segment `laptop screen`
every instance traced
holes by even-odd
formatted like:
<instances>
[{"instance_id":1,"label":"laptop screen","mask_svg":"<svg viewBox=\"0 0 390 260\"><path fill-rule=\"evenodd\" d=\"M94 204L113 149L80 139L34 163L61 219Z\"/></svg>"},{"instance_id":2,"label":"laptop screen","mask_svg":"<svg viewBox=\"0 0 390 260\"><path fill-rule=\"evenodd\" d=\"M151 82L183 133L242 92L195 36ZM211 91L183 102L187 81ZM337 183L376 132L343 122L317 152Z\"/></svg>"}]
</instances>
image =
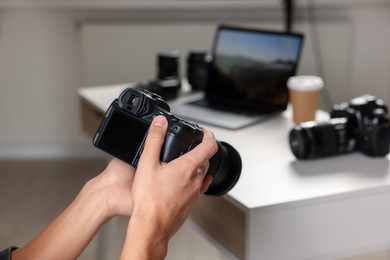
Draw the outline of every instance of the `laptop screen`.
<instances>
[{"instance_id":1,"label":"laptop screen","mask_svg":"<svg viewBox=\"0 0 390 260\"><path fill-rule=\"evenodd\" d=\"M213 60L211 66L208 82L206 89L206 98L213 103L219 103L241 111L259 113L281 111L286 109L288 101L288 91L286 83L289 77L295 74L297 67L303 42L303 35L260 30L227 26L220 26L216 33L212 52Z\"/></svg>"}]
</instances>

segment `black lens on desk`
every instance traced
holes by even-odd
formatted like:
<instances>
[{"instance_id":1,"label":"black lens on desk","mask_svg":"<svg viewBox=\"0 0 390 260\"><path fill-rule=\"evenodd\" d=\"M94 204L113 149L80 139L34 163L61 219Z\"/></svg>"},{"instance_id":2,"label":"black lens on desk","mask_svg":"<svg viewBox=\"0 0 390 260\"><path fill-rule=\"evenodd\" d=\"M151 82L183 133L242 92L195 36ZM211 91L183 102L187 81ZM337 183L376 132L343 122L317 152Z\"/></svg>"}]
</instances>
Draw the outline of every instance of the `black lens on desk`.
<instances>
[{"instance_id":1,"label":"black lens on desk","mask_svg":"<svg viewBox=\"0 0 390 260\"><path fill-rule=\"evenodd\" d=\"M232 189L237 182L239 178L241 173L242 165L241 158L238 152L230 145L224 142L218 142L218 151L210 160L210 164L208 172L209 175L213 176L213 180L205 194L219 196L225 194Z\"/></svg>"},{"instance_id":2,"label":"black lens on desk","mask_svg":"<svg viewBox=\"0 0 390 260\"><path fill-rule=\"evenodd\" d=\"M210 60L209 62L208 52L204 50L192 50L189 54L187 60L187 77L188 81L192 88L192 90L204 90L206 87L208 78L209 68Z\"/></svg>"},{"instance_id":3,"label":"black lens on desk","mask_svg":"<svg viewBox=\"0 0 390 260\"><path fill-rule=\"evenodd\" d=\"M173 52L167 52L159 53L157 57L157 79L162 80L176 79L179 78L179 63L180 53L176 51L171 51Z\"/></svg>"},{"instance_id":4,"label":"black lens on desk","mask_svg":"<svg viewBox=\"0 0 390 260\"><path fill-rule=\"evenodd\" d=\"M351 130L345 118L335 118L330 120L330 122L308 122L297 125L289 132L289 142L292 153L299 159L310 159L323 157L346 153L355 149L355 141L352 137Z\"/></svg>"}]
</instances>

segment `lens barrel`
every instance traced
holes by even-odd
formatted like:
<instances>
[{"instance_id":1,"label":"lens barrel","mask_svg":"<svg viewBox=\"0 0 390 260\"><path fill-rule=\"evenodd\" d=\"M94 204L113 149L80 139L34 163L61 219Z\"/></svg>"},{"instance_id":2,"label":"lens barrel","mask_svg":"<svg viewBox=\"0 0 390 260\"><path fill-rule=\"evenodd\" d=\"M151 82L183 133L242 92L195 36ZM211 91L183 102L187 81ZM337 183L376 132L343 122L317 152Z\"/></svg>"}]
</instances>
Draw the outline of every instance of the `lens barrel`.
<instances>
[{"instance_id":1,"label":"lens barrel","mask_svg":"<svg viewBox=\"0 0 390 260\"><path fill-rule=\"evenodd\" d=\"M203 50L192 50L189 54L187 60L187 77L188 81L192 88L192 90L203 90L206 88L208 77L208 72L209 66L208 55L207 51Z\"/></svg>"},{"instance_id":2,"label":"lens barrel","mask_svg":"<svg viewBox=\"0 0 390 260\"><path fill-rule=\"evenodd\" d=\"M179 77L179 63L180 53L176 51L173 51L169 52L163 52L158 54L157 59L157 79L162 80L174 79L178 79Z\"/></svg>"},{"instance_id":3,"label":"lens barrel","mask_svg":"<svg viewBox=\"0 0 390 260\"><path fill-rule=\"evenodd\" d=\"M227 143L223 142L217 142L219 148L218 151L209 161L210 162L209 169L207 174L213 176L213 180L205 194L210 195L220 196L225 194L232 189L237 182L241 174L242 164L241 158L239 154L232 146Z\"/></svg>"},{"instance_id":4,"label":"lens barrel","mask_svg":"<svg viewBox=\"0 0 390 260\"><path fill-rule=\"evenodd\" d=\"M299 159L310 159L330 156L350 152L354 150L356 144L346 118L335 118L330 120L330 122L308 122L297 125L289 132L289 142L292 153Z\"/></svg>"}]
</instances>

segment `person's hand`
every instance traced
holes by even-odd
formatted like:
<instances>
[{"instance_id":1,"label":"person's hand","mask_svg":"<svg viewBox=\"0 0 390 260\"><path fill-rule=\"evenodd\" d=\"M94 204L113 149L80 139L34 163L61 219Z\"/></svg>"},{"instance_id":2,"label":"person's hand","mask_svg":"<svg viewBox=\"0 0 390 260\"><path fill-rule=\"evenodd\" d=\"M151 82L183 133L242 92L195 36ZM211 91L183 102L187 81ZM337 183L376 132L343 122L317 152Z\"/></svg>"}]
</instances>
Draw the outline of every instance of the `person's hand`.
<instances>
[{"instance_id":1,"label":"person's hand","mask_svg":"<svg viewBox=\"0 0 390 260\"><path fill-rule=\"evenodd\" d=\"M107 220L117 215L130 216L132 211L132 206L131 191L133 183L135 171L135 168L118 159L114 158L107 166L105 170L98 176L88 182L82 190L81 195L86 196L96 196L100 198L103 212L102 212Z\"/></svg>"},{"instance_id":2,"label":"person's hand","mask_svg":"<svg viewBox=\"0 0 390 260\"><path fill-rule=\"evenodd\" d=\"M169 163L160 163L160 159L161 148L164 142L167 125L166 119L162 116L155 119L148 135L142 155L139 162L133 187L132 196L134 206L142 212L149 215L156 213L158 224L166 230L169 238L175 233L189 215L191 210L199 198L200 194L207 189L211 181L211 176L204 178L207 172L209 164L208 161L217 151L217 145L211 132L204 128L204 137L201 143L191 151L174 160Z\"/></svg>"},{"instance_id":3,"label":"person's hand","mask_svg":"<svg viewBox=\"0 0 390 260\"><path fill-rule=\"evenodd\" d=\"M136 172L133 184L132 192L133 211L122 256L125 259L161 258L165 255L168 241L182 225L189 215L193 207L198 200L201 193L206 191L212 180L211 176L205 176L209 165L208 161L216 152L218 147L212 134L208 129L203 129L204 135L202 142L192 150L178 158L168 163L160 163L160 154L165 138L167 127L167 119L162 116L157 116L152 122Z\"/></svg>"}]
</instances>

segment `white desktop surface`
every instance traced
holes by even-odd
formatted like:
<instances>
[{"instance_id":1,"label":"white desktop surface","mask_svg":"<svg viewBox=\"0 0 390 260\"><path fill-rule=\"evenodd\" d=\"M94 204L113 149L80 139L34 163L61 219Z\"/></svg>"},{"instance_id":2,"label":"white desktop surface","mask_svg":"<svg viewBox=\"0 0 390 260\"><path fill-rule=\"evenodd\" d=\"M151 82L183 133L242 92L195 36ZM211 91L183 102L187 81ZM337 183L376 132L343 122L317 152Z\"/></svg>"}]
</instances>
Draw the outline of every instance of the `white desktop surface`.
<instances>
[{"instance_id":1,"label":"white desktop surface","mask_svg":"<svg viewBox=\"0 0 390 260\"><path fill-rule=\"evenodd\" d=\"M302 161L297 160L290 151L288 140L288 133L292 126L290 108L281 114L255 125L236 131L227 130L215 127L207 127L212 130L218 140L224 141L235 147L242 157L242 173L238 182L225 198L246 213L244 227L245 259L330 259L329 256L341 256L390 245L390 232L386 232L390 225L385 226L390 218L390 189L389 156L372 158L358 152L321 159ZM79 95L103 112L128 84L110 86L81 88ZM328 119L328 114L320 111L317 114L317 119ZM362 232L368 233L368 236L362 236Z\"/></svg>"}]
</instances>

